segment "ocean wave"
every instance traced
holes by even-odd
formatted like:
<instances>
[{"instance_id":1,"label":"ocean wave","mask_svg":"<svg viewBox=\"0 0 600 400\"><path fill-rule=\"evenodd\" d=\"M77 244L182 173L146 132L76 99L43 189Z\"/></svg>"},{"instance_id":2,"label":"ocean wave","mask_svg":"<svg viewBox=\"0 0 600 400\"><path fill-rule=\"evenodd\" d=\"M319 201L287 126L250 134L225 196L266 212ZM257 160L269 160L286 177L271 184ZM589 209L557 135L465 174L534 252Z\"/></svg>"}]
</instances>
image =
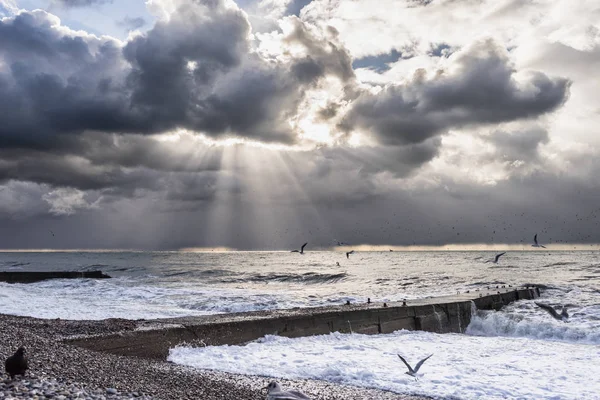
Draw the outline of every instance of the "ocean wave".
<instances>
[{"instance_id":1,"label":"ocean wave","mask_svg":"<svg viewBox=\"0 0 600 400\"><path fill-rule=\"evenodd\" d=\"M576 265L579 263L577 262L554 262L556 263L552 263L541 266L541 268L551 267L556 266L563 266L572 265Z\"/></svg>"},{"instance_id":2,"label":"ocean wave","mask_svg":"<svg viewBox=\"0 0 600 400\"><path fill-rule=\"evenodd\" d=\"M465 333L472 336L499 337L518 337L547 340L555 340L578 343L589 344L600 344L600 331L583 326L551 320L552 321L543 321L531 319L527 316L521 314L491 311L479 311L472 318L470 323Z\"/></svg>"},{"instance_id":3,"label":"ocean wave","mask_svg":"<svg viewBox=\"0 0 600 400\"><path fill-rule=\"evenodd\" d=\"M243 282L247 281L254 282L280 282L285 283L289 282L296 283L312 284L335 283L344 280L350 276L346 272L330 274L324 273L308 272L301 274L273 273L265 274L255 274L250 276L242 277L231 280L224 280L224 282Z\"/></svg>"}]
</instances>

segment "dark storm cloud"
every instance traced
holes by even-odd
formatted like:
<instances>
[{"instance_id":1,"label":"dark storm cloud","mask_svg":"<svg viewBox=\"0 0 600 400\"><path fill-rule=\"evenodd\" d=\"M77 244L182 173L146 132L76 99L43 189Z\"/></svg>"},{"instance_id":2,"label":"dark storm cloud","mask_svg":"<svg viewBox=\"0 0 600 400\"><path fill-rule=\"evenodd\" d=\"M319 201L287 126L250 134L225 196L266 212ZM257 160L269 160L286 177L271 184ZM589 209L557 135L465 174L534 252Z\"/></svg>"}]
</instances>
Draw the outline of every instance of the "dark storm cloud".
<instances>
[{"instance_id":1,"label":"dark storm cloud","mask_svg":"<svg viewBox=\"0 0 600 400\"><path fill-rule=\"evenodd\" d=\"M140 17L130 17L126 16L124 19L118 22L118 25L122 27L127 31L131 30L135 30L140 28L146 25L146 22L144 18Z\"/></svg>"},{"instance_id":2,"label":"dark storm cloud","mask_svg":"<svg viewBox=\"0 0 600 400\"><path fill-rule=\"evenodd\" d=\"M494 145L496 153L501 157L510 161L531 161L537 159L539 155L538 151L540 146L549 142L549 136L546 130L538 127L517 132L495 131L485 139Z\"/></svg>"},{"instance_id":3,"label":"dark storm cloud","mask_svg":"<svg viewBox=\"0 0 600 400\"><path fill-rule=\"evenodd\" d=\"M336 167L345 170L349 170L356 169L363 178L370 178L371 175L383 172L388 172L398 177L406 177L438 155L442 140L438 137L434 137L423 142L402 146L363 146L355 148L346 148L342 147L323 149L323 153L328 159L333 160Z\"/></svg>"},{"instance_id":4,"label":"dark storm cloud","mask_svg":"<svg viewBox=\"0 0 600 400\"><path fill-rule=\"evenodd\" d=\"M396 144L417 143L453 128L477 124L495 123L533 118L556 109L566 101L570 82L566 79L549 77L539 72L530 73L525 82L517 82L514 69L502 49L494 41L489 40L477 44L458 55L455 61L459 72L451 75L442 73L432 79L426 79L424 71L417 71L411 82L386 86L382 91L376 94L365 92L353 104L340 126L345 130L362 129L370 132L383 143Z\"/></svg>"},{"instance_id":5,"label":"dark storm cloud","mask_svg":"<svg viewBox=\"0 0 600 400\"><path fill-rule=\"evenodd\" d=\"M352 66L352 62L350 54L341 44L337 43L338 32L333 27L329 27L328 32L331 37L330 39L318 38L314 33L310 31L309 27L297 18L293 17L287 19L292 23L294 28L290 34L286 36L285 41L289 43L296 43L305 47L309 54L303 59L297 60L294 68L303 81L314 79L325 73L339 77L343 82L347 82L353 79L355 76Z\"/></svg>"},{"instance_id":6,"label":"dark storm cloud","mask_svg":"<svg viewBox=\"0 0 600 400\"><path fill-rule=\"evenodd\" d=\"M337 116L340 106L340 104L334 102L330 102L324 107L319 109L317 113L318 118L322 121L326 121Z\"/></svg>"},{"instance_id":7,"label":"dark storm cloud","mask_svg":"<svg viewBox=\"0 0 600 400\"><path fill-rule=\"evenodd\" d=\"M55 146L57 137L80 134L86 131L151 134L182 128L203 132L212 137L239 136L260 140L292 143L296 137L287 120L296 113L307 89L317 84L322 77L332 74L347 82L354 77L347 51L332 39L322 39L312 33L296 17L290 17L295 28L285 41L305 47L307 55L286 63L263 59L250 50L248 39L250 27L244 13L238 9L224 6L224 2L206 0L181 4L168 21L159 21L150 31L127 42L124 47L112 39L65 33L56 27L57 19L42 11L26 12L0 22L0 53L7 67L0 71L0 110L6 117L0 129L0 147L44 149Z\"/></svg>"}]
</instances>

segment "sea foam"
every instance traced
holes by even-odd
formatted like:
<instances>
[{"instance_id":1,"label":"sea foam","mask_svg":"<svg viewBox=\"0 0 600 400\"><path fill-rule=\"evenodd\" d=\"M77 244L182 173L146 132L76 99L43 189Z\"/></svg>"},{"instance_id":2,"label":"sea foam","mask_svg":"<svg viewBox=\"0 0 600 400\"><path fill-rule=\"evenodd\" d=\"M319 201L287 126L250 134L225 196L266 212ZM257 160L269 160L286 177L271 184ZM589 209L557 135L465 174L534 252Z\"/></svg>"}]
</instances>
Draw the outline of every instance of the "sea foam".
<instances>
[{"instance_id":1,"label":"sea foam","mask_svg":"<svg viewBox=\"0 0 600 400\"><path fill-rule=\"evenodd\" d=\"M173 362L198 368L278 378L306 378L412 394L449 398L472 399L599 399L600 381L590 378L600 375L600 346L504 337L482 337L454 334L438 334L423 332L398 331L387 335L333 334L293 339L269 335L258 341L241 346L219 346L198 348L180 347L171 349L168 359ZM405 374L406 369L396 354L401 354L413 365L426 355L433 354L420 370L425 374L417 381Z\"/></svg>"}]
</instances>

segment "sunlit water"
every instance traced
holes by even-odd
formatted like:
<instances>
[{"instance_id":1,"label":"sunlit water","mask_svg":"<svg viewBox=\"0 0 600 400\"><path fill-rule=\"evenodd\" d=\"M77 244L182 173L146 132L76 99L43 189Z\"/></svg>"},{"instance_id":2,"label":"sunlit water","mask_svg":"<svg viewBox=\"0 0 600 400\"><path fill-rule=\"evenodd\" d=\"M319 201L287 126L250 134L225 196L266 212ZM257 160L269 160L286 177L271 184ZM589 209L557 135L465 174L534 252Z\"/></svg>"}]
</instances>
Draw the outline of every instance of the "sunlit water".
<instances>
[{"instance_id":1,"label":"sunlit water","mask_svg":"<svg viewBox=\"0 0 600 400\"><path fill-rule=\"evenodd\" d=\"M104 280L54 280L25 285L0 283L0 312L48 318L85 319L122 318L154 318L297 307L306 307L364 301L389 301L450 294L489 285L530 283L544 285L542 301L552 304L571 304L569 323L556 321L530 301L519 301L498 312L477 312L465 335L399 331L392 334L371 336L338 334L296 339L268 337L247 345L172 349L170 357L172 361L197 367L277 377L321 379L406 393L469 399L483 398L556 399L600 399L600 289L600 254L596 252L544 252L508 252L497 265L485 262L494 254L478 252L356 252L348 260L342 252L309 252L304 255L285 252L184 253L176 252L54 253L0 253L0 270L102 270L115 278ZM423 365L424 376L417 382L405 374L397 353L403 354L413 363L431 352L435 355Z\"/></svg>"}]
</instances>

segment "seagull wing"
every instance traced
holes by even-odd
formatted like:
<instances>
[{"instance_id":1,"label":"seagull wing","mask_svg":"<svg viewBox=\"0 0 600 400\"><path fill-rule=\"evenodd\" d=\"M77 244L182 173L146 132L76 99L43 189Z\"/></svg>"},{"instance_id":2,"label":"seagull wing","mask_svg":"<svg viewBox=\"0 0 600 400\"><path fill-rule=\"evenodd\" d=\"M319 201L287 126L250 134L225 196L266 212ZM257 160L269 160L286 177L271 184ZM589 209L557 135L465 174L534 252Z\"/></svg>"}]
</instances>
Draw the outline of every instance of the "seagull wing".
<instances>
[{"instance_id":1,"label":"seagull wing","mask_svg":"<svg viewBox=\"0 0 600 400\"><path fill-rule=\"evenodd\" d=\"M290 252L299 252L299 250L293 250Z\"/></svg>"},{"instance_id":2,"label":"seagull wing","mask_svg":"<svg viewBox=\"0 0 600 400\"><path fill-rule=\"evenodd\" d=\"M301 246L301 251L303 251L305 246L309 243L306 243Z\"/></svg>"},{"instance_id":3,"label":"seagull wing","mask_svg":"<svg viewBox=\"0 0 600 400\"><path fill-rule=\"evenodd\" d=\"M433 355L434 354L431 354L417 363L414 370L415 370L415 373L418 372L423 363Z\"/></svg>"},{"instance_id":4,"label":"seagull wing","mask_svg":"<svg viewBox=\"0 0 600 400\"><path fill-rule=\"evenodd\" d=\"M546 311L550 314L556 319L561 320L562 318L556 311L552 306L542 303L535 302L536 305Z\"/></svg>"},{"instance_id":5,"label":"seagull wing","mask_svg":"<svg viewBox=\"0 0 600 400\"><path fill-rule=\"evenodd\" d=\"M346 251L346 255L349 260L349 254L351 253L347 252Z\"/></svg>"},{"instance_id":6,"label":"seagull wing","mask_svg":"<svg viewBox=\"0 0 600 400\"><path fill-rule=\"evenodd\" d=\"M417 371L413 370L413 369L407 362L403 357L398 354L398 356L403 362L411 373L415 373Z\"/></svg>"},{"instance_id":7,"label":"seagull wing","mask_svg":"<svg viewBox=\"0 0 600 400\"><path fill-rule=\"evenodd\" d=\"M537 247L538 245L537 234L535 234L534 238L534 242Z\"/></svg>"},{"instance_id":8,"label":"seagull wing","mask_svg":"<svg viewBox=\"0 0 600 400\"><path fill-rule=\"evenodd\" d=\"M495 257L495 258L494 262L497 263L498 259L507 252L502 252L504 253L497 254Z\"/></svg>"}]
</instances>

